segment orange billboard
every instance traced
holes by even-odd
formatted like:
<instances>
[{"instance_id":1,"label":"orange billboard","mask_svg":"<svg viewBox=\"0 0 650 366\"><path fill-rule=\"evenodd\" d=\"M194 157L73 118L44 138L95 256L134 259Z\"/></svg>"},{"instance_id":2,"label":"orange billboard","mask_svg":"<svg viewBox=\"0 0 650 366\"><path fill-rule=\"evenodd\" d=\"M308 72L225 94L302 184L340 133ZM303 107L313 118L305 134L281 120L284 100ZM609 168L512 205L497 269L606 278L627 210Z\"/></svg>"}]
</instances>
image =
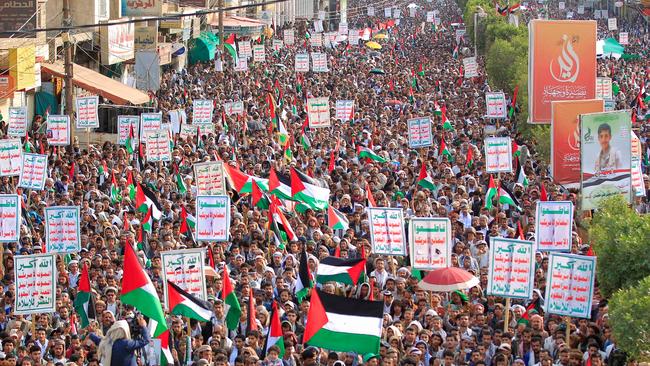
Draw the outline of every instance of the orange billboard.
<instances>
[{"instance_id":1,"label":"orange billboard","mask_svg":"<svg viewBox=\"0 0 650 366\"><path fill-rule=\"evenodd\" d=\"M578 188L580 183L581 175L579 118L581 114L603 112L604 110L604 101L600 99L593 99L591 100L559 101L552 102L551 138L551 167L552 175L555 181L569 188Z\"/></svg>"},{"instance_id":2,"label":"orange billboard","mask_svg":"<svg viewBox=\"0 0 650 366\"><path fill-rule=\"evenodd\" d=\"M596 56L597 22L590 20L532 20L529 24L529 123L551 123L551 101L582 100L595 98L596 72Z\"/></svg>"}]
</instances>

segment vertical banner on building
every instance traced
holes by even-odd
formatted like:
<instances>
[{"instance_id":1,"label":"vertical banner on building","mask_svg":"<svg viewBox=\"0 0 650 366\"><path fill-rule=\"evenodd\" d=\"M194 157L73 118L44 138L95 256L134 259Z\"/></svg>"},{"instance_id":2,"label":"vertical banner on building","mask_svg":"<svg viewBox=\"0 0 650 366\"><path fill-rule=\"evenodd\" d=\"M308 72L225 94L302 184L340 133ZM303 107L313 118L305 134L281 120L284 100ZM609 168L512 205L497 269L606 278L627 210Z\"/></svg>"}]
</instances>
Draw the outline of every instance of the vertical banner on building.
<instances>
[{"instance_id":1,"label":"vertical banner on building","mask_svg":"<svg viewBox=\"0 0 650 366\"><path fill-rule=\"evenodd\" d=\"M135 51L135 66L136 88L143 91L157 91L160 87L160 69L161 59L159 53L155 51Z\"/></svg>"},{"instance_id":2,"label":"vertical banner on building","mask_svg":"<svg viewBox=\"0 0 650 366\"><path fill-rule=\"evenodd\" d=\"M196 201L196 217L197 221L196 228L196 241L216 241L220 242L228 240L230 221L230 198L226 195L213 195L209 196L197 196Z\"/></svg>"},{"instance_id":3,"label":"vertical banner on building","mask_svg":"<svg viewBox=\"0 0 650 366\"><path fill-rule=\"evenodd\" d=\"M486 100L486 118L506 118L507 114L507 108L505 96L504 92L486 92L485 96Z\"/></svg>"},{"instance_id":4,"label":"vertical banner on building","mask_svg":"<svg viewBox=\"0 0 650 366\"><path fill-rule=\"evenodd\" d=\"M197 195L226 195L225 182L225 178L223 170L223 163L220 161L212 161L203 163L195 164L193 165L194 169L195 179L197 187Z\"/></svg>"},{"instance_id":5,"label":"vertical banner on building","mask_svg":"<svg viewBox=\"0 0 650 366\"><path fill-rule=\"evenodd\" d=\"M535 251L534 242L494 237L490 239L487 295L493 295L493 296L524 299L530 299L532 296L532 291L535 286L534 280L535 270Z\"/></svg>"},{"instance_id":6,"label":"vertical banner on building","mask_svg":"<svg viewBox=\"0 0 650 366\"><path fill-rule=\"evenodd\" d=\"M22 144L20 139L7 139L3 140L0 140L0 176L19 176L21 171L22 161Z\"/></svg>"},{"instance_id":7,"label":"vertical banner on building","mask_svg":"<svg viewBox=\"0 0 650 366\"><path fill-rule=\"evenodd\" d=\"M581 177L581 210L588 210L595 209L603 199L617 195L623 195L627 202L631 202L632 191L631 182L631 122L628 110L601 113L583 114L580 118Z\"/></svg>"},{"instance_id":8,"label":"vertical banner on building","mask_svg":"<svg viewBox=\"0 0 650 366\"><path fill-rule=\"evenodd\" d=\"M163 283L166 284L168 280L172 282L184 290L200 299L207 300L207 293L204 272L205 254L205 248L198 248L196 249L191 249L164 251L160 253L161 258ZM169 310L167 286L163 286L164 296L165 308Z\"/></svg>"},{"instance_id":9,"label":"vertical banner on building","mask_svg":"<svg viewBox=\"0 0 650 366\"><path fill-rule=\"evenodd\" d=\"M253 61L256 62L264 62L265 60L265 49L264 45L254 45L253 48Z\"/></svg>"},{"instance_id":10,"label":"vertical banner on building","mask_svg":"<svg viewBox=\"0 0 650 366\"><path fill-rule=\"evenodd\" d=\"M128 139L132 129L134 137L132 142L133 144L132 148L135 148L135 144L139 138L139 131L138 124L141 117L134 115L120 115L117 117L118 131L118 138L117 145L125 145Z\"/></svg>"},{"instance_id":11,"label":"vertical banner on building","mask_svg":"<svg viewBox=\"0 0 650 366\"><path fill-rule=\"evenodd\" d=\"M162 128L162 115L161 111L156 113L142 113L140 116L140 134L141 142L146 142L146 137L145 135L149 132L156 131Z\"/></svg>"},{"instance_id":12,"label":"vertical banner on building","mask_svg":"<svg viewBox=\"0 0 650 366\"><path fill-rule=\"evenodd\" d=\"M145 134L146 156L147 161L152 162L167 162L171 161L170 135L168 129L160 129L156 131L150 131Z\"/></svg>"},{"instance_id":13,"label":"vertical banner on building","mask_svg":"<svg viewBox=\"0 0 650 366\"><path fill-rule=\"evenodd\" d=\"M295 41L295 36L294 29L285 29L283 32L283 34L284 44L288 46L294 45Z\"/></svg>"},{"instance_id":14,"label":"vertical banner on building","mask_svg":"<svg viewBox=\"0 0 650 366\"><path fill-rule=\"evenodd\" d=\"M342 122L346 122L354 119L354 100L336 100L336 109L335 118L341 120Z\"/></svg>"},{"instance_id":15,"label":"vertical banner on building","mask_svg":"<svg viewBox=\"0 0 650 366\"><path fill-rule=\"evenodd\" d=\"M87 97L76 97L76 128L99 128L99 118L98 114L99 96L89 96Z\"/></svg>"},{"instance_id":16,"label":"vertical banner on building","mask_svg":"<svg viewBox=\"0 0 650 366\"><path fill-rule=\"evenodd\" d=\"M371 241L373 249L373 253L381 255L406 255L406 242L404 228L403 212L401 208L367 207L369 221Z\"/></svg>"},{"instance_id":17,"label":"vertical banner on building","mask_svg":"<svg viewBox=\"0 0 650 366\"><path fill-rule=\"evenodd\" d=\"M52 146L66 146L70 144L70 117L67 115L49 115L47 119L47 134L48 144Z\"/></svg>"},{"instance_id":18,"label":"vertical banner on building","mask_svg":"<svg viewBox=\"0 0 650 366\"><path fill-rule=\"evenodd\" d=\"M549 257L545 297L545 310L547 313L580 318L591 318L592 302L593 298L594 282L596 271L596 257L592 256L583 256L561 253L551 253Z\"/></svg>"},{"instance_id":19,"label":"vertical banner on building","mask_svg":"<svg viewBox=\"0 0 650 366\"><path fill-rule=\"evenodd\" d=\"M28 189L41 190L44 188L44 184L47 177L48 156L46 155L27 153L23 153L19 182L19 187Z\"/></svg>"},{"instance_id":20,"label":"vertical banner on building","mask_svg":"<svg viewBox=\"0 0 650 366\"><path fill-rule=\"evenodd\" d=\"M433 139L432 122L430 117L421 117L419 118L413 118L408 120L408 131L409 147L414 148L427 147L433 145Z\"/></svg>"},{"instance_id":21,"label":"vertical banner on building","mask_svg":"<svg viewBox=\"0 0 650 366\"><path fill-rule=\"evenodd\" d=\"M14 257L14 273L16 293L15 296L13 313L17 315L52 313L56 311L56 280L57 276L56 265L56 254L38 254L36 255L22 255Z\"/></svg>"},{"instance_id":22,"label":"vertical banner on building","mask_svg":"<svg viewBox=\"0 0 650 366\"><path fill-rule=\"evenodd\" d=\"M608 77L598 77L596 81L596 99L611 100L613 99L612 79Z\"/></svg>"},{"instance_id":23,"label":"vertical banner on building","mask_svg":"<svg viewBox=\"0 0 650 366\"><path fill-rule=\"evenodd\" d=\"M486 170L487 173L512 172L512 147L510 137L487 137L484 141L485 148Z\"/></svg>"},{"instance_id":24,"label":"vertical banner on building","mask_svg":"<svg viewBox=\"0 0 650 366\"><path fill-rule=\"evenodd\" d=\"M212 124L213 118L213 113L214 105L211 100L201 99L193 99L192 118L192 124L201 125Z\"/></svg>"},{"instance_id":25,"label":"vertical banner on building","mask_svg":"<svg viewBox=\"0 0 650 366\"><path fill-rule=\"evenodd\" d=\"M409 237L411 266L416 269L425 270L430 270L440 268L446 268L451 266L451 253L452 241L451 234L452 230L449 218L430 218L412 217L409 222Z\"/></svg>"},{"instance_id":26,"label":"vertical banner on building","mask_svg":"<svg viewBox=\"0 0 650 366\"><path fill-rule=\"evenodd\" d=\"M330 118L329 97L319 97L317 98L307 98L307 109L309 120L309 127L312 128L330 127Z\"/></svg>"},{"instance_id":27,"label":"vertical banner on building","mask_svg":"<svg viewBox=\"0 0 650 366\"><path fill-rule=\"evenodd\" d=\"M536 242L538 251L551 251L570 252L572 245L572 234L573 204L571 201L538 201L536 208L536 218L535 222L536 226Z\"/></svg>"},{"instance_id":28,"label":"vertical banner on building","mask_svg":"<svg viewBox=\"0 0 650 366\"><path fill-rule=\"evenodd\" d=\"M552 102L551 143L551 168L553 179L568 188L578 188L580 183L580 136L579 117L581 114L603 112L603 101L598 99L592 99L590 100L560 101Z\"/></svg>"},{"instance_id":29,"label":"vertical banner on building","mask_svg":"<svg viewBox=\"0 0 650 366\"><path fill-rule=\"evenodd\" d=\"M310 64L309 58L309 54L305 53L297 53L295 56L295 71L298 72L309 72Z\"/></svg>"},{"instance_id":30,"label":"vertical banner on building","mask_svg":"<svg viewBox=\"0 0 650 366\"><path fill-rule=\"evenodd\" d=\"M20 238L20 225L22 220L21 211L21 197L15 194L4 194L0 196L0 216L3 220L0 220L0 242L17 242Z\"/></svg>"},{"instance_id":31,"label":"vertical banner on building","mask_svg":"<svg viewBox=\"0 0 650 366\"><path fill-rule=\"evenodd\" d=\"M7 135L13 137L24 137L26 132L27 126L27 107L9 107L9 115Z\"/></svg>"},{"instance_id":32,"label":"vertical banner on building","mask_svg":"<svg viewBox=\"0 0 650 366\"><path fill-rule=\"evenodd\" d=\"M76 206L67 207L59 206L57 207L45 207L45 214L46 238L46 253L77 253L80 249L80 208Z\"/></svg>"},{"instance_id":33,"label":"vertical banner on building","mask_svg":"<svg viewBox=\"0 0 650 366\"><path fill-rule=\"evenodd\" d=\"M134 58L135 38L135 28L134 23L122 23L120 24L108 24L100 26L100 37L101 51L100 55L102 64L109 65L125 62ZM162 0L150 0L158 3Z\"/></svg>"},{"instance_id":34,"label":"vertical banner on building","mask_svg":"<svg viewBox=\"0 0 650 366\"><path fill-rule=\"evenodd\" d=\"M463 59L464 77L465 78L479 77L478 67L478 64L476 58L477 57L467 57Z\"/></svg>"},{"instance_id":35,"label":"vertical banner on building","mask_svg":"<svg viewBox=\"0 0 650 366\"><path fill-rule=\"evenodd\" d=\"M563 100L595 99L596 70L596 32L597 22L589 20L535 20L529 22L529 102L529 123L551 123L551 102Z\"/></svg>"}]
</instances>

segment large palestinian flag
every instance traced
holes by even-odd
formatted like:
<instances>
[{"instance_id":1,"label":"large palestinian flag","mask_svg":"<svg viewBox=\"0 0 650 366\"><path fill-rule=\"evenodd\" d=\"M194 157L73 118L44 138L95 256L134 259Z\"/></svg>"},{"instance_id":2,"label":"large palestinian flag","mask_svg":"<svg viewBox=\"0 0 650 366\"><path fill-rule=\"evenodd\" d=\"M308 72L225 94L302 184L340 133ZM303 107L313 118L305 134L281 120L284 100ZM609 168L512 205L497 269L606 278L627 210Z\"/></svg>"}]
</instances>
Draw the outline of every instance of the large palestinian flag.
<instances>
[{"instance_id":1,"label":"large palestinian flag","mask_svg":"<svg viewBox=\"0 0 650 366\"><path fill-rule=\"evenodd\" d=\"M346 231L349 227L349 221L346 216L346 215L341 212L330 205L328 208L328 218L327 222L329 227L335 230L338 229Z\"/></svg>"},{"instance_id":2,"label":"large palestinian flag","mask_svg":"<svg viewBox=\"0 0 650 366\"><path fill-rule=\"evenodd\" d=\"M280 353L279 357L282 358L285 352L284 341L278 309L277 302L273 300L272 307L271 316L271 321L264 348L264 352L263 357L267 355L269 350L272 346L276 346L280 349Z\"/></svg>"},{"instance_id":3,"label":"large palestinian flag","mask_svg":"<svg viewBox=\"0 0 650 366\"><path fill-rule=\"evenodd\" d=\"M292 200L291 181L291 176L287 175L277 172L273 167L270 171L270 174L268 184L270 193L281 199Z\"/></svg>"},{"instance_id":4,"label":"large palestinian flag","mask_svg":"<svg viewBox=\"0 0 650 366\"><path fill-rule=\"evenodd\" d=\"M95 319L95 309L92 296L87 263L84 263L78 283L78 292L76 297L74 300L74 307L80 317L81 323L81 327L84 328L88 326L90 319Z\"/></svg>"},{"instance_id":5,"label":"large palestinian flag","mask_svg":"<svg viewBox=\"0 0 650 366\"><path fill-rule=\"evenodd\" d=\"M141 212L146 214L151 208L151 217L155 220L160 220L162 216L162 206L153 192L147 187L137 183L136 190L135 198L136 202L136 209Z\"/></svg>"},{"instance_id":6,"label":"large palestinian flag","mask_svg":"<svg viewBox=\"0 0 650 366\"><path fill-rule=\"evenodd\" d=\"M327 208L330 194L330 190L328 186L310 177L297 169L293 168L291 170L291 191L293 199L301 201L310 208L316 210L323 210Z\"/></svg>"},{"instance_id":7,"label":"large palestinian flag","mask_svg":"<svg viewBox=\"0 0 650 366\"><path fill-rule=\"evenodd\" d=\"M167 303L171 314L184 316L193 319L204 322L210 321L212 314L211 306L208 302L204 301L185 291L175 284L168 280L167 283Z\"/></svg>"},{"instance_id":8,"label":"large palestinian flag","mask_svg":"<svg viewBox=\"0 0 650 366\"><path fill-rule=\"evenodd\" d=\"M314 288L311 292L310 307L303 339L305 344L340 352L355 352L361 354L373 353L378 354L379 352L383 318L383 301L370 301L331 295Z\"/></svg>"},{"instance_id":9,"label":"large palestinian flag","mask_svg":"<svg viewBox=\"0 0 650 366\"><path fill-rule=\"evenodd\" d=\"M254 179L260 188L264 191L268 191L268 180L243 173L238 169L227 164L223 164L224 170L232 186L239 194L252 192L252 180Z\"/></svg>"},{"instance_id":10,"label":"large palestinian flag","mask_svg":"<svg viewBox=\"0 0 650 366\"><path fill-rule=\"evenodd\" d=\"M308 264L308 256L304 248L300 259L298 275L294 288L294 293L299 303L309 294L309 290L313 287L313 283L311 277L311 275Z\"/></svg>"},{"instance_id":11,"label":"large palestinian flag","mask_svg":"<svg viewBox=\"0 0 650 366\"><path fill-rule=\"evenodd\" d=\"M337 282L355 286L358 283L359 279L363 277L366 263L366 259L343 259L330 256L321 260L318 266L316 281L319 283L323 284L327 282Z\"/></svg>"}]
</instances>

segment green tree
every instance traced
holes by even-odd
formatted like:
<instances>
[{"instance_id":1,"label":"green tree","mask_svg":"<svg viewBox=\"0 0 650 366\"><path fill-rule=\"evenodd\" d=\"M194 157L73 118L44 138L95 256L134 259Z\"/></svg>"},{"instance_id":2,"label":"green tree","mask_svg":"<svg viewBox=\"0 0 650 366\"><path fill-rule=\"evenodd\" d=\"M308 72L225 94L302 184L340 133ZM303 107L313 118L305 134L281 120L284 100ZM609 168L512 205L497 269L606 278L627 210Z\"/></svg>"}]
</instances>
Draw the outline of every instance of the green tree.
<instances>
[{"instance_id":1,"label":"green tree","mask_svg":"<svg viewBox=\"0 0 650 366\"><path fill-rule=\"evenodd\" d=\"M492 86L493 90L503 90L509 92L514 89L512 86L513 77L515 73L516 64L512 61L517 59L517 54L514 46L506 40L502 39L496 39L488 51L486 58L486 69L490 85Z\"/></svg>"},{"instance_id":2,"label":"green tree","mask_svg":"<svg viewBox=\"0 0 650 366\"><path fill-rule=\"evenodd\" d=\"M630 357L640 362L646 361L650 361L650 315L650 275L631 288L618 290L612 297L609 306L610 323L617 346L627 352Z\"/></svg>"}]
</instances>

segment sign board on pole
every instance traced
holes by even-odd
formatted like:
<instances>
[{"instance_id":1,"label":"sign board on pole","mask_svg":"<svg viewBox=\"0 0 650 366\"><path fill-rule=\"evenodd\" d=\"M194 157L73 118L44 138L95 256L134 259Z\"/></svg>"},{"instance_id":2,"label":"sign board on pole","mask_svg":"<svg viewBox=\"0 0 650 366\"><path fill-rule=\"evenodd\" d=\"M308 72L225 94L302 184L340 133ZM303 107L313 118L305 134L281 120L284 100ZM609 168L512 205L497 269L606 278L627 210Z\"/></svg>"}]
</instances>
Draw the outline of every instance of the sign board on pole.
<instances>
[{"instance_id":1,"label":"sign board on pole","mask_svg":"<svg viewBox=\"0 0 650 366\"><path fill-rule=\"evenodd\" d=\"M298 72L309 72L309 68L310 64L309 59L309 54L305 53L297 53L295 56L295 71Z\"/></svg>"},{"instance_id":2,"label":"sign board on pole","mask_svg":"<svg viewBox=\"0 0 650 366\"><path fill-rule=\"evenodd\" d=\"M313 52L311 53L312 63L312 71L315 72L326 72L328 71L327 60L327 55L326 53L318 52Z\"/></svg>"},{"instance_id":3,"label":"sign board on pole","mask_svg":"<svg viewBox=\"0 0 650 366\"><path fill-rule=\"evenodd\" d=\"M228 240L230 221L230 198L226 195L213 195L209 196L197 196L196 201L196 241L216 241L220 242Z\"/></svg>"},{"instance_id":4,"label":"sign board on pole","mask_svg":"<svg viewBox=\"0 0 650 366\"><path fill-rule=\"evenodd\" d=\"M486 118L506 118L507 114L507 108L505 96L504 92L485 92L486 104Z\"/></svg>"},{"instance_id":5,"label":"sign board on pole","mask_svg":"<svg viewBox=\"0 0 650 366\"><path fill-rule=\"evenodd\" d=\"M47 177L48 156L46 155L27 153L22 154L22 161L19 182L19 187L28 189L41 190L44 188L44 184Z\"/></svg>"},{"instance_id":6,"label":"sign board on pole","mask_svg":"<svg viewBox=\"0 0 650 366\"><path fill-rule=\"evenodd\" d=\"M0 196L0 217L3 217L0 221L0 242L17 242L20 238L20 227L22 219L21 212L21 203L22 197L15 194L4 194Z\"/></svg>"},{"instance_id":7,"label":"sign board on pole","mask_svg":"<svg viewBox=\"0 0 650 366\"><path fill-rule=\"evenodd\" d=\"M613 99L612 79L608 77L598 77L596 81L596 99L611 100Z\"/></svg>"},{"instance_id":8,"label":"sign board on pole","mask_svg":"<svg viewBox=\"0 0 650 366\"><path fill-rule=\"evenodd\" d=\"M20 139L7 139L3 140L0 140L0 176L19 176L21 171L22 161L22 144Z\"/></svg>"},{"instance_id":9,"label":"sign board on pole","mask_svg":"<svg viewBox=\"0 0 650 366\"><path fill-rule=\"evenodd\" d=\"M413 118L408 120L408 129L409 147L414 148L427 147L433 145L433 139L432 122L430 117L422 117L420 118Z\"/></svg>"},{"instance_id":10,"label":"sign board on pole","mask_svg":"<svg viewBox=\"0 0 650 366\"><path fill-rule=\"evenodd\" d=\"M135 149L135 144L139 138L139 132L138 123L141 117L134 115L121 115L117 117L118 127L118 138L117 145L125 145L128 139L131 129L132 129L134 137L132 143L133 143L132 148Z\"/></svg>"},{"instance_id":11,"label":"sign board on pole","mask_svg":"<svg viewBox=\"0 0 650 366\"><path fill-rule=\"evenodd\" d=\"M9 117L7 135L13 137L24 137L26 132L27 126L27 107L9 107Z\"/></svg>"},{"instance_id":12,"label":"sign board on pole","mask_svg":"<svg viewBox=\"0 0 650 366\"><path fill-rule=\"evenodd\" d=\"M226 195L225 186L225 178L223 170L223 163L220 161L212 161L203 163L195 164L193 165L196 184L197 186L197 195Z\"/></svg>"},{"instance_id":13,"label":"sign board on pole","mask_svg":"<svg viewBox=\"0 0 650 366\"><path fill-rule=\"evenodd\" d=\"M547 313L580 318L591 318L592 302L593 298L594 282L596 270L596 257L592 256L584 256L569 254L552 252L549 257L545 297L545 310Z\"/></svg>"},{"instance_id":14,"label":"sign board on pole","mask_svg":"<svg viewBox=\"0 0 650 366\"><path fill-rule=\"evenodd\" d=\"M409 235L411 264L413 268L423 270L430 270L438 268L448 268L451 264L451 253L452 241L451 234L452 230L449 218L432 218L412 217L409 222Z\"/></svg>"},{"instance_id":15,"label":"sign board on pole","mask_svg":"<svg viewBox=\"0 0 650 366\"><path fill-rule=\"evenodd\" d=\"M214 105L211 100L203 99L194 99L192 105L193 103L192 112L192 124L201 125L212 124L213 116Z\"/></svg>"},{"instance_id":16,"label":"sign board on pole","mask_svg":"<svg viewBox=\"0 0 650 366\"><path fill-rule=\"evenodd\" d=\"M570 252L572 245L573 202L569 201L538 201L536 208L536 218L535 222L536 226L536 242L538 251L555 251Z\"/></svg>"},{"instance_id":17,"label":"sign board on pole","mask_svg":"<svg viewBox=\"0 0 650 366\"><path fill-rule=\"evenodd\" d=\"M512 147L510 137L487 137L484 142L485 146L486 168L486 173L512 172Z\"/></svg>"},{"instance_id":18,"label":"sign board on pole","mask_svg":"<svg viewBox=\"0 0 650 366\"><path fill-rule=\"evenodd\" d=\"M535 274L535 251L534 242L495 237L490 239L487 294L500 297L527 299L532 298L532 291L535 286L534 278Z\"/></svg>"},{"instance_id":19,"label":"sign board on pole","mask_svg":"<svg viewBox=\"0 0 650 366\"><path fill-rule=\"evenodd\" d=\"M91 96L87 97L76 97L76 128L98 128L99 126L98 106L99 102L99 96Z\"/></svg>"},{"instance_id":20,"label":"sign board on pole","mask_svg":"<svg viewBox=\"0 0 650 366\"><path fill-rule=\"evenodd\" d=\"M382 255L406 255L406 242L404 228L403 212L401 208L368 207L368 214L371 238L371 242L373 247L373 253Z\"/></svg>"},{"instance_id":21,"label":"sign board on pole","mask_svg":"<svg viewBox=\"0 0 650 366\"><path fill-rule=\"evenodd\" d=\"M62 206L56 207L45 207L45 214L46 240L46 253L74 253L79 251L81 242L80 237L80 207L76 206L66 207Z\"/></svg>"},{"instance_id":22,"label":"sign board on pole","mask_svg":"<svg viewBox=\"0 0 650 366\"><path fill-rule=\"evenodd\" d=\"M335 118L341 120L342 122L346 122L354 119L354 100L336 100L336 111Z\"/></svg>"},{"instance_id":23,"label":"sign board on pole","mask_svg":"<svg viewBox=\"0 0 650 366\"><path fill-rule=\"evenodd\" d=\"M312 128L330 127L330 118L329 97L319 97L317 98L307 98L307 109L309 120L309 127Z\"/></svg>"},{"instance_id":24,"label":"sign board on pole","mask_svg":"<svg viewBox=\"0 0 650 366\"><path fill-rule=\"evenodd\" d=\"M467 57L463 59L464 71L464 78L468 78L477 77L479 76L478 68L478 64L476 58L477 57Z\"/></svg>"},{"instance_id":25,"label":"sign board on pole","mask_svg":"<svg viewBox=\"0 0 650 366\"><path fill-rule=\"evenodd\" d=\"M67 115L49 115L47 121L47 134L48 144L54 146L66 146L70 144L70 117Z\"/></svg>"},{"instance_id":26,"label":"sign board on pole","mask_svg":"<svg viewBox=\"0 0 650 366\"><path fill-rule=\"evenodd\" d=\"M253 48L253 61L256 62L264 62L265 60L265 50L264 45L254 45Z\"/></svg>"},{"instance_id":27,"label":"sign board on pole","mask_svg":"<svg viewBox=\"0 0 650 366\"><path fill-rule=\"evenodd\" d=\"M162 129L147 132L145 136L146 157L148 162L167 162L171 161L170 133L168 129Z\"/></svg>"},{"instance_id":28,"label":"sign board on pole","mask_svg":"<svg viewBox=\"0 0 650 366\"><path fill-rule=\"evenodd\" d=\"M56 254L49 254L26 255L14 256L14 273L16 293L15 294L13 313L17 315L52 313L56 311L56 280L57 276L56 263Z\"/></svg>"},{"instance_id":29,"label":"sign board on pole","mask_svg":"<svg viewBox=\"0 0 650 366\"><path fill-rule=\"evenodd\" d=\"M204 271L205 255L205 248L198 248L196 249L191 249L164 251L160 253L161 258L163 283L165 308L169 310L167 287L167 281L171 282L190 294L202 300L207 300L207 295Z\"/></svg>"}]
</instances>

